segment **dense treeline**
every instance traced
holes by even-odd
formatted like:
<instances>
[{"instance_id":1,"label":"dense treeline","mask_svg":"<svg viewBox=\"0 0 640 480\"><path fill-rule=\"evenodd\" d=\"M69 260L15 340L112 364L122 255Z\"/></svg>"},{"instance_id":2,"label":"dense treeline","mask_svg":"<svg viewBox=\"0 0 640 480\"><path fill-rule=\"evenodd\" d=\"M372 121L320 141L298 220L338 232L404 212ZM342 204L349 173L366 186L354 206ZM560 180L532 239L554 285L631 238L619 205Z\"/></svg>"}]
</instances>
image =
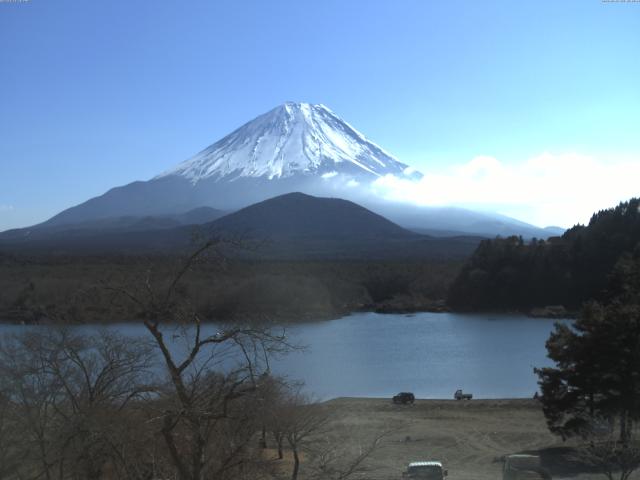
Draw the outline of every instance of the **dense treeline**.
<instances>
[{"instance_id":1,"label":"dense treeline","mask_svg":"<svg viewBox=\"0 0 640 480\"><path fill-rule=\"evenodd\" d=\"M333 317L360 310L413 311L441 306L449 286L461 266L461 261L373 262L275 262L225 261L223 266L204 261L196 265L182 287L204 318L217 320L258 315L280 321L297 321ZM109 292L103 288L105 284L135 278L142 282L148 277L161 278L169 275L179 259L172 257L49 257L34 258L12 257L0 258L0 319L17 322L40 323L49 321L63 309L66 317L85 323L129 321L137 316L136 306L114 306Z\"/></svg>"},{"instance_id":2,"label":"dense treeline","mask_svg":"<svg viewBox=\"0 0 640 480\"><path fill-rule=\"evenodd\" d=\"M577 310L586 300L593 299L606 300L609 277L617 262L623 261L624 255L637 250L640 240L640 199L633 199L610 209L601 211L593 215L587 227L579 225L570 229L561 237L553 237L547 240L533 240L526 242L520 237L499 238L483 241L463 268L451 287L447 301L455 308L468 309L524 310L551 305L562 305L571 310Z\"/></svg>"},{"instance_id":3,"label":"dense treeline","mask_svg":"<svg viewBox=\"0 0 640 480\"><path fill-rule=\"evenodd\" d=\"M612 428L613 419L618 419L621 441L628 441L634 425L640 418L640 385L637 381L640 373L640 249L633 255L627 254L618 262L611 275L607 292L610 298L606 303L587 302L575 322L571 324L558 323L546 344L549 356L557 366L536 369L542 393L541 401L551 431L565 438L576 435L588 436L596 428Z\"/></svg>"},{"instance_id":4,"label":"dense treeline","mask_svg":"<svg viewBox=\"0 0 640 480\"><path fill-rule=\"evenodd\" d=\"M571 436L587 440L575 457L610 479L626 480L640 465L640 443L637 426L640 419L640 301L640 249L636 249L634 254L625 253L616 263L608 284L606 301L601 303L592 301L586 303L576 321L571 324L558 322L546 343L549 358L556 364L551 367L536 368L541 394L539 398L550 431L565 440Z\"/></svg>"}]
</instances>

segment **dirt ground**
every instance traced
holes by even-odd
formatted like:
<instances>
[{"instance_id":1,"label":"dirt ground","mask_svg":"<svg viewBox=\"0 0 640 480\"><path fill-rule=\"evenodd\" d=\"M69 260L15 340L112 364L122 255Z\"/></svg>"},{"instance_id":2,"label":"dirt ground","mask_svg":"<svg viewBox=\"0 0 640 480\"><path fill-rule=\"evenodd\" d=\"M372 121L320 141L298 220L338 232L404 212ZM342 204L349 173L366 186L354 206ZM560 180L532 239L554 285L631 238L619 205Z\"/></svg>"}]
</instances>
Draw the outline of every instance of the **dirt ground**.
<instances>
[{"instance_id":1,"label":"dirt ground","mask_svg":"<svg viewBox=\"0 0 640 480\"><path fill-rule=\"evenodd\" d=\"M477 400L465 401L443 400L416 400L415 405L395 405L388 399L340 398L325 402L332 419L331 425L332 437L338 442L344 442L344 448L354 448L354 444L368 444L380 431L393 430L383 441L381 448L375 451L368 462L368 473L363 478L379 480L400 479L403 471L410 461L423 460L440 460L449 472L449 480L502 479L500 456L513 453L536 453L541 454L543 465L550 470L554 479L606 479L601 475L587 472L573 461L571 445L548 433L540 405L534 400ZM630 478L640 478L637 472Z\"/></svg>"}]
</instances>

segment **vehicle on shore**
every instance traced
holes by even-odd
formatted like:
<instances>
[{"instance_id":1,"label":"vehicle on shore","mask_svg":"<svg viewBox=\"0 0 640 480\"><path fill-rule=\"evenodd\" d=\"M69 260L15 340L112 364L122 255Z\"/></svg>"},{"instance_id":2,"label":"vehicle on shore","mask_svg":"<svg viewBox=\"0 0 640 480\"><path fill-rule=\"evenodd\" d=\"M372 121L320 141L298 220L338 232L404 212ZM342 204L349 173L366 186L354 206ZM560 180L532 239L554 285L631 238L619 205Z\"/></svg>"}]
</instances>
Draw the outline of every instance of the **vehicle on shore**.
<instances>
[{"instance_id":1,"label":"vehicle on shore","mask_svg":"<svg viewBox=\"0 0 640 480\"><path fill-rule=\"evenodd\" d=\"M503 470L503 480L551 480L551 475L541 464L541 460L538 455L522 454L513 454L504 457Z\"/></svg>"},{"instance_id":2,"label":"vehicle on shore","mask_svg":"<svg viewBox=\"0 0 640 480\"><path fill-rule=\"evenodd\" d=\"M465 393L460 389L458 389L454 394L454 399L457 400L471 400L474 396L470 393Z\"/></svg>"},{"instance_id":3,"label":"vehicle on shore","mask_svg":"<svg viewBox=\"0 0 640 480\"><path fill-rule=\"evenodd\" d=\"M406 471L402 473L403 479L420 480L443 480L448 475L448 471L443 469L441 462L435 461L417 461L409 463Z\"/></svg>"},{"instance_id":4,"label":"vehicle on shore","mask_svg":"<svg viewBox=\"0 0 640 480\"><path fill-rule=\"evenodd\" d=\"M400 392L392 398L394 404L413 404L415 400L415 397L413 393L409 392Z\"/></svg>"}]
</instances>

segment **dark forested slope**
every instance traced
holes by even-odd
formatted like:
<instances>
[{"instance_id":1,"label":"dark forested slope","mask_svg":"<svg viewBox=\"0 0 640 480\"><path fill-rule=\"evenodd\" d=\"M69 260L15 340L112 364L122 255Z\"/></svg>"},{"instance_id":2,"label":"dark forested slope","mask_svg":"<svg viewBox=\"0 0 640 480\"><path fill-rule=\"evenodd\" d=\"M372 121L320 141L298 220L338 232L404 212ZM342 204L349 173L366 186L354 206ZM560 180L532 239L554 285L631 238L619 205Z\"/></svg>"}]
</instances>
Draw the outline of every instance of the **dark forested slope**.
<instances>
[{"instance_id":1,"label":"dark forested slope","mask_svg":"<svg viewBox=\"0 0 640 480\"><path fill-rule=\"evenodd\" d=\"M579 308L583 302L589 299L603 299L607 294L607 285L610 274L617 262L623 261L624 256L640 248L640 199L634 198L615 207L595 213L587 226L575 226L560 237L553 237L548 240L535 240L525 243L521 237L498 238L482 241L449 290L448 303L455 308L468 309L523 310L546 305L562 305L573 310Z\"/></svg>"}]
</instances>

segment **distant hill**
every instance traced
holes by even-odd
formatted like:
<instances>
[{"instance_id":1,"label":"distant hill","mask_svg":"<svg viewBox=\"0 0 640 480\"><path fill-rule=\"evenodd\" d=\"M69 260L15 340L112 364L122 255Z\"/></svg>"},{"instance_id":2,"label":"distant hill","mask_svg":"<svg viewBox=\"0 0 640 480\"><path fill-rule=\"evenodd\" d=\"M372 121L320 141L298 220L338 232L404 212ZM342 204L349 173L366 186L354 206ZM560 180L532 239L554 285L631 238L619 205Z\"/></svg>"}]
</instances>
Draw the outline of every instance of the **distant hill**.
<instances>
[{"instance_id":1,"label":"distant hill","mask_svg":"<svg viewBox=\"0 0 640 480\"><path fill-rule=\"evenodd\" d=\"M480 241L480 237L462 236L450 238L435 238L406 230L383 217L350 201L333 198L320 198L300 193L291 193L263 201L199 226L183 226L151 229L137 228L146 221L108 220L107 225L119 224L118 228L96 228L94 223L82 222L78 228L54 227L36 229L19 234L8 232L0 236L0 251L43 251L68 254L81 253L172 253L195 248L194 238L204 239L211 236L241 238L244 243L251 243L252 248L228 253L258 258L315 259L362 259L461 258L470 254ZM150 217L153 224L158 225L158 217ZM168 220L162 217L162 223Z\"/></svg>"},{"instance_id":2,"label":"distant hill","mask_svg":"<svg viewBox=\"0 0 640 480\"><path fill-rule=\"evenodd\" d=\"M225 212L209 207L201 207L180 213L154 216L130 216L110 217L87 220L75 223L58 225L47 222L30 227L5 231L0 233L0 245L4 242L22 242L26 244L58 237L69 239L74 237L83 238L106 234L119 234L131 232L149 231L174 228L187 225L197 225L210 222L225 215Z\"/></svg>"},{"instance_id":3,"label":"distant hill","mask_svg":"<svg viewBox=\"0 0 640 480\"><path fill-rule=\"evenodd\" d=\"M456 207L428 207L389 202L382 202L372 203L362 202L365 206L408 229L420 232L433 232L437 236L443 236L441 232L456 233L460 235L471 235L492 238L498 236L508 237L506 236L518 235L528 239L533 238L546 238L556 235L560 235L565 231L558 227L544 229L510 217L494 213L478 212Z\"/></svg>"},{"instance_id":4,"label":"distant hill","mask_svg":"<svg viewBox=\"0 0 640 480\"><path fill-rule=\"evenodd\" d=\"M578 225L568 230L560 237L552 237L546 241L526 242L520 236L482 241L453 284L449 293L449 303L456 308L499 310L526 309L550 305L562 305L574 311L589 299L606 299L610 275L617 263L625 261L625 257L640 250L640 199L634 198L615 207L595 213L587 226Z\"/></svg>"},{"instance_id":5,"label":"distant hill","mask_svg":"<svg viewBox=\"0 0 640 480\"><path fill-rule=\"evenodd\" d=\"M417 234L404 229L381 216L353 202L337 198L321 198L297 192L283 195L257 203L221 218L208 225L211 229L226 232L244 233L253 236L280 238L302 238L306 237L343 239L347 238L362 239L381 238L385 239L396 238L417 238Z\"/></svg>"}]
</instances>

